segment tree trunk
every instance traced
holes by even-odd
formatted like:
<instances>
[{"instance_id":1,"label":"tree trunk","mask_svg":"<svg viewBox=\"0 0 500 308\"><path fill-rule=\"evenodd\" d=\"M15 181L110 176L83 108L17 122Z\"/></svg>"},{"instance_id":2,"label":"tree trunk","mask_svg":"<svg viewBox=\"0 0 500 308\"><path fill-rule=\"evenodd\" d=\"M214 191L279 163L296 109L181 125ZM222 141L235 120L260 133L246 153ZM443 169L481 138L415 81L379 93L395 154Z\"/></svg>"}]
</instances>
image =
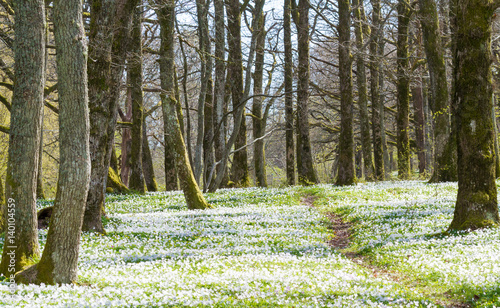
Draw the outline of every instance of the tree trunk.
<instances>
[{"instance_id":1,"label":"tree trunk","mask_svg":"<svg viewBox=\"0 0 500 308\"><path fill-rule=\"evenodd\" d=\"M494 138L495 158L495 178L499 178L500 176L500 146L498 140L498 131L496 115L495 99L495 95L493 93L492 100L492 118L494 130Z\"/></svg>"},{"instance_id":2,"label":"tree trunk","mask_svg":"<svg viewBox=\"0 0 500 308\"><path fill-rule=\"evenodd\" d=\"M175 13L175 4L174 0L169 0L158 3L157 13L160 23L161 30L160 34L161 38L160 75L162 89L164 94L162 94L162 107L164 123L164 129L165 143L171 145L174 155L181 188L185 196L187 205L189 209L205 209L211 207L204 198L198 186L193 174L179 124L176 106L178 103L175 98L174 79L174 35Z\"/></svg>"},{"instance_id":3,"label":"tree trunk","mask_svg":"<svg viewBox=\"0 0 500 308\"><path fill-rule=\"evenodd\" d=\"M131 144L132 143L131 128L126 126L122 128L121 153L121 158L120 175L121 181L124 185L128 187L130 170L131 168L130 162ZM126 95L126 102L125 106L126 110L126 114L120 113L121 120L125 122L132 122L132 103L131 88L127 88ZM130 84L130 74L127 74L127 84Z\"/></svg>"},{"instance_id":4,"label":"tree trunk","mask_svg":"<svg viewBox=\"0 0 500 308\"><path fill-rule=\"evenodd\" d=\"M90 185L82 230L105 233L101 218L104 211L104 202L106 185L107 181L117 119L117 115L119 94L132 18L134 10L139 0L93 0L92 5L91 23L89 39L89 57L93 60L88 62L89 80L90 134L90 147L92 164Z\"/></svg>"},{"instance_id":5,"label":"tree trunk","mask_svg":"<svg viewBox=\"0 0 500 308\"><path fill-rule=\"evenodd\" d=\"M197 135L194 159L194 175L197 182L200 183L200 178L203 169L202 164L203 150L203 146L205 134L205 113L204 115L208 88L208 82L212 72L208 70L208 65L210 49L206 48L210 46L209 38L208 21L208 9L209 3L204 0L196 0L197 15L198 23L198 34L200 62L201 67L200 72L200 76L201 86L198 101L198 116Z\"/></svg>"},{"instance_id":6,"label":"tree trunk","mask_svg":"<svg viewBox=\"0 0 500 308\"><path fill-rule=\"evenodd\" d=\"M360 123L361 143L363 162L364 175L367 180L373 180L374 176L374 168L372 152L372 147L370 133L370 124L367 103L368 99L367 86L367 80L365 66L365 47L363 25L366 21L364 14L364 10L363 3L358 0L353 0L353 7L355 20L354 24L355 28L357 53L356 58L358 95L358 101L360 116ZM368 36L370 36L370 30L368 27L366 30Z\"/></svg>"},{"instance_id":7,"label":"tree trunk","mask_svg":"<svg viewBox=\"0 0 500 308\"><path fill-rule=\"evenodd\" d=\"M448 94L448 86L446 74L446 68L444 56L443 43L439 31L439 21L436 0L419 0L420 12L420 18L423 34L423 40L429 71L431 86L430 98L431 98L430 106L433 113L434 125L434 170L430 182L456 181L456 160L449 156L454 156L455 143L448 147L452 152L446 150L450 135L450 123L449 119L450 109Z\"/></svg>"},{"instance_id":8,"label":"tree trunk","mask_svg":"<svg viewBox=\"0 0 500 308\"><path fill-rule=\"evenodd\" d=\"M15 24L14 28L16 37L14 45L15 71L15 81L12 98L9 141L6 192L8 213L5 218L15 229L8 227L5 236L2 258L0 265L0 273L10 278L16 272L33 262L39 255L36 208L36 187L39 158L41 126L42 120L43 94L45 79L45 13L44 2L40 0L20 1L14 0Z\"/></svg>"},{"instance_id":9,"label":"tree trunk","mask_svg":"<svg viewBox=\"0 0 500 308\"><path fill-rule=\"evenodd\" d=\"M142 82L143 77L142 70L142 30L141 28L142 8L136 7L135 9L131 36L130 45L130 53L128 67L128 72L130 75L130 87L132 103L132 115L131 142L130 165L131 172L129 180L129 189L133 190L142 194L145 193L145 185L142 162L143 140L143 105Z\"/></svg>"},{"instance_id":10,"label":"tree trunk","mask_svg":"<svg viewBox=\"0 0 500 308\"><path fill-rule=\"evenodd\" d=\"M491 30L492 20L495 8L491 1L471 0L457 0L454 6L455 24L455 42L454 51L455 67L454 71L455 83L453 97L457 110L456 114L458 165L458 192L453 221L452 220L449 230L459 230L474 229L498 225L500 221L497 202L497 190L495 180L495 166L494 131L492 117L492 78L491 65L492 61L491 48Z\"/></svg>"},{"instance_id":11,"label":"tree trunk","mask_svg":"<svg viewBox=\"0 0 500 308\"><path fill-rule=\"evenodd\" d=\"M214 132L215 136L214 140L215 154L215 160L219 163L221 162L225 148L226 138L226 128L224 119L225 99L225 86L226 82L225 77L225 43L224 4L224 0L214 0L215 14L215 73L214 96ZM210 168L208 172L213 172Z\"/></svg>"},{"instance_id":12,"label":"tree trunk","mask_svg":"<svg viewBox=\"0 0 500 308\"><path fill-rule=\"evenodd\" d=\"M187 78L189 74L188 67L187 57L184 49L184 45L179 35L179 45L183 59L183 79L182 83L183 91L184 103L184 107L186 111L186 128L184 136L185 136L186 145L188 153L190 164L193 165L193 158L191 146L191 120L189 104L187 85ZM177 182L177 178L175 178L175 182Z\"/></svg>"},{"instance_id":13,"label":"tree trunk","mask_svg":"<svg viewBox=\"0 0 500 308\"><path fill-rule=\"evenodd\" d=\"M350 27L351 23L350 12L350 5L349 0L338 0L339 16L339 24L338 28L339 38L339 75L340 85L341 107L341 117L339 143L339 168L336 183L336 185L351 185L355 183L356 179L354 161L354 139L352 123L353 121L353 106L352 83L352 63L350 49Z\"/></svg>"},{"instance_id":14,"label":"tree trunk","mask_svg":"<svg viewBox=\"0 0 500 308\"><path fill-rule=\"evenodd\" d=\"M298 168L299 183L303 185L308 185L318 183L318 181L313 162L312 150L309 133L309 114L308 110L309 90L309 78L310 74L309 67L309 1L305 0L300 0L298 6L298 11L299 17L297 25L296 23L298 34L298 74L297 97L298 130L300 135L300 148L301 162Z\"/></svg>"},{"instance_id":15,"label":"tree trunk","mask_svg":"<svg viewBox=\"0 0 500 308\"><path fill-rule=\"evenodd\" d=\"M214 124L213 119L214 115L213 96L213 81L210 73L208 77L206 97L204 107L205 108L204 115L205 116L204 123L205 127L204 129L203 152L203 184L205 189L208 187L209 175L215 163L214 148ZM207 74L212 71L212 60L208 58L207 63Z\"/></svg>"},{"instance_id":16,"label":"tree trunk","mask_svg":"<svg viewBox=\"0 0 500 308\"><path fill-rule=\"evenodd\" d=\"M265 156L264 141L262 138L265 134L264 116L262 111L263 105L263 97L258 95L263 95L263 78L265 47L265 40L266 36L265 25L265 16L260 12L259 24L255 27L253 31L257 31L255 68L253 76L254 82L253 95L254 95L252 107L252 116L254 147L254 164L256 183L257 187L267 187L267 178L265 162Z\"/></svg>"},{"instance_id":17,"label":"tree trunk","mask_svg":"<svg viewBox=\"0 0 500 308\"><path fill-rule=\"evenodd\" d=\"M422 176L424 174L427 168L426 166L425 139L426 132L425 128L424 107L424 103L422 91L421 77L419 77L417 81L418 84L412 88L412 93L414 109L415 129L416 140L418 161L419 168L419 172Z\"/></svg>"},{"instance_id":18,"label":"tree trunk","mask_svg":"<svg viewBox=\"0 0 500 308\"><path fill-rule=\"evenodd\" d=\"M142 131L143 135L142 139L143 139L142 145L143 149L142 154L142 159L144 178L146 186L148 191L153 192L158 191L158 185L155 176L153 164L152 157L147 136L146 121L143 121L143 127Z\"/></svg>"},{"instance_id":19,"label":"tree trunk","mask_svg":"<svg viewBox=\"0 0 500 308\"><path fill-rule=\"evenodd\" d=\"M284 59L285 99L285 115L286 147L285 151L286 157L286 176L288 185L295 185L295 153L294 138L293 93L293 57L292 52L291 29L291 0L284 0L284 46L285 52Z\"/></svg>"},{"instance_id":20,"label":"tree trunk","mask_svg":"<svg viewBox=\"0 0 500 308\"><path fill-rule=\"evenodd\" d=\"M59 103L60 161L58 187L46 243L43 254L39 263L17 274L16 278L19 282L24 283L66 284L75 282L77 278L77 265L82 223L90 178L89 123L89 116L87 82L87 50L82 17L82 2L78 0L55 0L54 5L54 33L56 44Z\"/></svg>"},{"instance_id":21,"label":"tree trunk","mask_svg":"<svg viewBox=\"0 0 500 308\"><path fill-rule=\"evenodd\" d=\"M243 72L241 46L241 14L239 1L235 0L226 1L228 20L228 33L229 61L228 67L231 71L231 92L232 96L233 110L244 108L245 101L243 101ZM248 154L245 147L247 143L246 124L244 113L242 113L242 118L238 119L238 115L234 114L234 131L237 131L236 138L234 143L235 151L233 158L233 163L231 167L230 176L231 181L238 187L248 187L250 184L250 180L248 168ZM249 66L247 69L251 69Z\"/></svg>"},{"instance_id":22,"label":"tree trunk","mask_svg":"<svg viewBox=\"0 0 500 308\"><path fill-rule=\"evenodd\" d=\"M410 174L410 156L409 133L409 79L408 42L410 15L410 4L405 0L398 0L397 8L398 12L398 29L397 52L397 140L398 162L398 178L405 180L409 178Z\"/></svg>"},{"instance_id":23,"label":"tree trunk","mask_svg":"<svg viewBox=\"0 0 500 308\"><path fill-rule=\"evenodd\" d=\"M383 122L380 112L381 106L379 82L379 60L378 56L379 52L379 45L381 33L380 16L380 0L371 0L372 8L372 26L370 48L370 74L371 72L370 86L372 105L372 124L373 144L375 173L375 179L381 181L385 180L384 165L384 151L382 139L381 126Z\"/></svg>"},{"instance_id":24,"label":"tree trunk","mask_svg":"<svg viewBox=\"0 0 500 308\"><path fill-rule=\"evenodd\" d=\"M43 157L43 126L44 112L42 107L42 119L40 129L40 147L38 153L39 157L38 162L37 183L36 193L37 199L46 199L46 197L44 193L43 180L43 167L42 169L43 163L42 165ZM44 60L47 61L47 58Z\"/></svg>"}]
</instances>

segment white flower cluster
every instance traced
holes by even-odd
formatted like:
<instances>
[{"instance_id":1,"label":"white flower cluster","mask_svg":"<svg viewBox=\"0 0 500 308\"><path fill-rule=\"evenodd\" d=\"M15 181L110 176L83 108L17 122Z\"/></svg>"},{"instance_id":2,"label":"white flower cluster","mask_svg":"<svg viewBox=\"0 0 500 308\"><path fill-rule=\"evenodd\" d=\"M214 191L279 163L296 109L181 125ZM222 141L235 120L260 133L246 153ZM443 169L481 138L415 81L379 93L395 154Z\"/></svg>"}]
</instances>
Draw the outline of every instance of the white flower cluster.
<instances>
[{"instance_id":1,"label":"white flower cluster","mask_svg":"<svg viewBox=\"0 0 500 308\"><path fill-rule=\"evenodd\" d=\"M443 234L451 224L457 193L457 183L428 184L417 180L408 182L380 183L354 186L342 191L335 187L323 185L330 199L324 210L333 210L346 215L348 219L356 223L356 232L354 236L354 244L360 250L370 254L378 265L398 271L416 281L424 281L427 287L437 293L446 293L462 300L471 302L478 298L485 297L484 303L476 303L477 307L500 307L500 293L498 287L500 283L500 229L488 229L471 232L461 232L450 235Z\"/></svg>"},{"instance_id":2,"label":"white flower cluster","mask_svg":"<svg viewBox=\"0 0 500 308\"><path fill-rule=\"evenodd\" d=\"M77 285L53 286L19 286L16 294L10 294L7 283L0 283L0 307L248 307L436 307L423 295L387 278L374 277L371 271L351 261L326 245L325 239L332 236L325 219L317 210L300 204L296 189L254 189L226 189L214 194L207 194L207 199L217 208L204 211L187 211L181 193L153 193L142 196L108 196L107 210L109 217L106 236L85 233L82 238L79 262L79 280ZM408 201L415 185L419 190L422 183L411 183L406 186L397 185L356 187L338 190L326 185L321 187L339 198L329 206L339 209L348 207L353 208L349 215L371 219L360 223L359 245L382 247L395 260L401 259L396 253L407 250L406 246L418 242L429 228L416 223L412 230L413 236L402 234L398 242L384 235L392 232L389 227L405 223L405 204L385 191L391 188L408 190ZM430 213L448 217L451 210L438 211L443 205L434 206L425 201L417 204ZM421 218L410 201L412 217ZM46 235L45 231L39 234L43 246ZM421 270L417 262L406 262ZM400 218L398 223L388 222ZM378 219L389 223L378 223Z\"/></svg>"}]
</instances>

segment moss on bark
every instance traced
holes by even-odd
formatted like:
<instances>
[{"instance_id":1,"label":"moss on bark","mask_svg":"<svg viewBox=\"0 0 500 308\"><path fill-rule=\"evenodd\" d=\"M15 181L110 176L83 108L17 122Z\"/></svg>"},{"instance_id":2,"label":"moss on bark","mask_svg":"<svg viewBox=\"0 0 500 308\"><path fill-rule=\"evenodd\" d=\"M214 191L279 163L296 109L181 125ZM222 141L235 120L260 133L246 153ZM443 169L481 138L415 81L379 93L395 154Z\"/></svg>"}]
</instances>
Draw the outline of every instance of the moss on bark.
<instances>
[{"instance_id":1,"label":"moss on bark","mask_svg":"<svg viewBox=\"0 0 500 308\"><path fill-rule=\"evenodd\" d=\"M454 230L474 229L500 225L500 220L497 202L497 189L495 181L495 166L494 131L492 117L492 80L491 65L492 61L491 50L491 27L494 9L490 3L480 0L457 0L454 6L455 37L456 41L454 48L455 72L455 84L453 98L457 107L456 119L458 152L458 194L454 213L454 217L449 229Z\"/></svg>"}]
</instances>

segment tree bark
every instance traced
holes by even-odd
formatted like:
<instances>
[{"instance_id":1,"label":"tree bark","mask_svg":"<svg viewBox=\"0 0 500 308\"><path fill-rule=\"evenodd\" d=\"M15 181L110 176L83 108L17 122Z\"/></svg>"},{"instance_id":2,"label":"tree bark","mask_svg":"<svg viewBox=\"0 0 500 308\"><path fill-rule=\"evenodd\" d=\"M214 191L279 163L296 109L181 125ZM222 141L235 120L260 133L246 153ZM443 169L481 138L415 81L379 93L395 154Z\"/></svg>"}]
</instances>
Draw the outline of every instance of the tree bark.
<instances>
[{"instance_id":1,"label":"tree bark","mask_svg":"<svg viewBox=\"0 0 500 308\"><path fill-rule=\"evenodd\" d=\"M410 15L410 4L405 0L398 0L397 8L398 12L398 28L397 51L397 140L398 162L398 178L405 180L409 178L410 174L410 156L409 133L409 77L408 42Z\"/></svg>"},{"instance_id":2,"label":"tree bark","mask_svg":"<svg viewBox=\"0 0 500 308\"><path fill-rule=\"evenodd\" d=\"M265 49L265 40L266 36L265 25L265 15L259 12L261 15L259 19L259 24L252 30L258 32L256 42L256 51L255 68L253 76L254 82L253 94L254 94L252 109L253 138L254 140L254 164L256 183L257 187L267 187L267 179L265 157L265 146L264 141L262 138L265 134L265 129L264 116L262 111L263 105L263 97L258 95L263 94L263 77Z\"/></svg>"},{"instance_id":3,"label":"tree bark","mask_svg":"<svg viewBox=\"0 0 500 308\"><path fill-rule=\"evenodd\" d=\"M92 5L91 24L89 38L89 57L93 60L88 62L89 80L89 101L91 129L90 134L90 146L92 166L91 171L91 179L82 230L105 233L101 218L104 212L104 202L106 185L107 181L117 119L117 115L119 94L132 18L134 10L139 0L93 0Z\"/></svg>"},{"instance_id":4,"label":"tree bark","mask_svg":"<svg viewBox=\"0 0 500 308\"><path fill-rule=\"evenodd\" d=\"M497 190L495 180L495 166L494 131L492 117L492 78L491 65L492 61L491 48L491 30L492 20L495 8L491 1L469 0L457 0L454 6L455 40L453 56L455 60L454 79L455 84L453 98L457 113L456 114L458 166L458 194L453 218L449 230L459 230L474 229L498 225L500 221L497 202Z\"/></svg>"},{"instance_id":5,"label":"tree bark","mask_svg":"<svg viewBox=\"0 0 500 308\"><path fill-rule=\"evenodd\" d=\"M436 0L419 0L420 12L419 10L421 24L423 33L423 39L431 83L430 106L433 113L434 125L434 170L430 182L457 181L456 168L456 159L452 158L457 155L454 154L456 145L452 141L456 139L452 136L451 137L449 116L450 112L450 106L448 94L448 86L446 74L446 69L443 46L443 42L439 33L439 21Z\"/></svg>"},{"instance_id":6,"label":"tree bark","mask_svg":"<svg viewBox=\"0 0 500 308\"><path fill-rule=\"evenodd\" d=\"M220 163L223 158L223 154L225 149L226 137L226 127L224 118L225 100L225 87L226 83L225 76L226 69L225 64L225 45L224 0L214 0L215 14L215 73L214 96L214 132L215 136L214 140L215 156L215 160Z\"/></svg>"},{"instance_id":7,"label":"tree bark","mask_svg":"<svg viewBox=\"0 0 500 308\"><path fill-rule=\"evenodd\" d=\"M233 111L243 108L240 104L245 104L243 86L243 72L241 46L241 14L239 1L235 0L226 1L227 9L226 9L228 21L228 35L229 59L228 69L231 70L231 91L233 107ZM234 143L235 151L230 173L230 179L237 187L248 187L250 184L250 180L248 168L248 154L245 147L247 143L246 122L243 112L241 120L238 115L234 114L234 130L238 133Z\"/></svg>"},{"instance_id":8,"label":"tree bark","mask_svg":"<svg viewBox=\"0 0 500 308\"><path fill-rule=\"evenodd\" d=\"M285 48L284 63L285 95L285 120L286 140L285 144L286 162L286 176L288 185L295 185L295 157L294 134L293 85L293 60L291 34L291 0L284 0L284 50Z\"/></svg>"},{"instance_id":9,"label":"tree bark","mask_svg":"<svg viewBox=\"0 0 500 308\"><path fill-rule=\"evenodd\" d=\"M419 168L419 172L421 175L424 174L427 168L426 166L425 139L426 131L425 127L424 108L424 103L422 89L421 78L419 77L417 81L419 83L412 88L412 93L414 110L415 128L418 162Z\"/></svg>"},{"instance_id":10,"label":"tree bark","mask_svg":"<svg viewBox=\"0 0 500 308\"><path fill-rule=\"evenodd\" d=\"M358 97L358 101L360 117L360 128L364 175L367 180L374 180L374 169L370 131L370 124L367 103L368 99L367 86L367 81L365 65L365 55L366 49L365 47L363 25L366 21L364 10L363 3L358 0L353 0L353 6L355 21L354 23L355 29L357 53L356 58L357 77ZM366 28L367 36L370 36L371 32L369 28Z\"/></svg>"},{"instance_id":11,"label":"tree bark","mask_svg":"<svg viewBox=\"0 0 500 308\"><path fill-rule=\"evenodd\" d=\"M375 175L375 179L381 181L385 180L384 163L384 151L382 139L381 125L384 121L380 114L381 106L379 82L379 47L381 27L380 16L380 0L371 0L372 8L372 26L370 48L370 72L371 76L370 83L371 98L372 104L372 123L373 145L374 157Z\"/></svg>"},{"instance_id":12,"label":"tree bark","mask_svg":"<svg viewBox=\"0 0 500 308\"><path fill-rule=\"evenodd\" d=\"M130 75L130 87L132 103L132 112L131 145L130 162L131 172L129 180L129 189L133 190L141 194L145 193L145 183L144 179L142 158L143 144L143 105L142 82L143 78L142 69L142 24L141 20L142 16L142 8L136 7L135 9L131 36L130 45L130 53L128 67L128 71Z\"/></svg>"},{"instance_id":13,"label":"tree bark","mask_svg":"<svg viewBox=\"0 0 500 308\"><path fill-rule=\"evenodd\" d=\"M15 24L14 29L16 38L14 43L15 77L11 109L6 191L8 213L4 219L14 221L14 230L7 228L0 267L0 273L8 277L32 263L39 255L36 208L37 169L38 171L43 101L43 94L45 79L45 16L44 2L40 0L21 1L15 0Z\"/></svg>"},{"instance_id":14,"label":"tree bark","mask_svg":"<svg viewBox=\"0 0 500 308\"><path fill-rule=\"evenodd\" d=\"M122 128L122 133L120 163L121 163L120 170L120 177L121 181L124 185L128 187L129 183L129 178L131 167L130 161L131 145L132 141L131 128L126 126ZM131 123L132 119L132 101L131 88L127 87L125 105L126 113L124 114L120 112L120 116L122 121ZM127 76L127 85L131 84L131 77L129 73Z\"/></svg>"},{"instance_id":15,"label":"tree bark","mask_svg":"<svg viewBox=\"0 0 500 308\"><path fill-rule=\"evenodd\" d=\"M143 139L142 145L143 149L142 154L142 160L144 177L146 186L148 191L153 192L158 191L158 186L155 175L151 153L147 136L146 121L143 121L143 127L142 131L143 135L142 139Z\"/></svg>"},{"instance_id":16,"label":"tree bark","mask_svg":"<svg viewBox=\"0 0 500 308\"><path fill-rule=\"evenodd\" d=\"M44 194L43 177L43 167L42 169L43 163L42 165L43 159L43 131L44 111L42 107L42 119L40 129L40 147L38 153L39 157L38 162L37 183L36 193L37 199L46 199L45 192ZM47 56L45 60L46 62L47 60Z\"/></svg>"},{"instance_id":17,"label":"tree bark","mask_svg":"<svg viewBox=\"0 0 500 308\"><path fill-rule=\"evenodd\" d=\"M350 13L350 5L349 0L338 0L339 16L339 24L338 28L339 38L339 74L341 102L341 117L339 143L339 166L336 185L351 185L355 183L356 179L354 161L354 139L352 123L353 121L353 107L352 84L352 63L350 49L350 28L351 22Z\"/></svg>"},{"instance_id":18,"label":"tree bark","mask_svg":"<svg viewBox=\"0 0 500 308\"><path fill-rule=\"evenodd\" d=\"M160 74L161 84L163 92L162 97L162 107L164 123L164 136L166 142L173 147L173 151L181 188L185 196L187 205L189 209L205 209L211 207L204 198L198 186L193 174L180 128L176 106L178 103L175 98L174 79L174 35L175 13L175 0L164 0L158 2L157 12L161 29L160 33L161 39Z\"/></svg>"},{"instance_id":19,"label":"tree bark","mask_svg":"<svg viewBox=\"0 0 500 308\"><path fill-rule=\"evenodd\" d=\"M197 136L195 148L194 163L194 175L197 182L200 183L200 178L203 169L202 164L203 150L203 146L205 134L205 113L204 115L208 88L208 83L212 72L208 70L208 65L210 49L206 49L210 46L209 38L208 21L208 7L209 3L204 0L196 0L197 15L198 23L198 35L199 47L200 63L201 67L200 72L200 76L201 86L198 101L198 109Z\"/></svg>"},{"instance_id":20,"label":"tree bark","mask_svg":"<svg viewBox=\"0 0 500 308\"><path fill-rule=\"evenodd\" d=\"M87 50L82 17L82 2L78 0L55 0L54 5L54 34L56 43L59 104L60 153L60 163L58 183L58 187L45 248L39 263L17 274L15 279L22 283L66 284L75 282L77 278L77 265L82 223L90 178L89 123L89 116L87 82Z\"/></svg>"},{"instance_id":21,"label":"tree bark","mask_svg":"<svg viewBox=\"0 0 500 308\"><path fill-rule=\"evenodd\" d=\"M309 79L310 75L309 66L309 1L305 0L300 0L298 6L298 11L299 17L297 25L296 23L298 34L298 74L297 97L297 121L298 132L300 136L300 153L301 161L298 165L298 171L299 183L303 185L308 185L318 183L317 175L314 168L311 143L310 143L308 102L309 98Z\"/></svg>"}]
</instances>

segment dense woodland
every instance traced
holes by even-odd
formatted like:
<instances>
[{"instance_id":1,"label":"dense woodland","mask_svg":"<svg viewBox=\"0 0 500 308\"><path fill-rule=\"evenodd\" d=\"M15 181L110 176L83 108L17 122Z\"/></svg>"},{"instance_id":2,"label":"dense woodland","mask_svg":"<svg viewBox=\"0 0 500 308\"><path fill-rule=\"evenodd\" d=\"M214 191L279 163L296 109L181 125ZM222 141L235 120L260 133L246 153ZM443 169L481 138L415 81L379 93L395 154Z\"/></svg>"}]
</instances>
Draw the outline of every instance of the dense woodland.
<instances>
[{"instance_id":1,"label":"dense woodland","mask_svg":"<svg viewBox=\"0 0 500 308\"><path fill-rule=\"evenodd\" d=\"M7 231L8 209L15 202L15 241L26 243L15 248L16 280L23 282L61 283L75 281L80 230L105 233L101 218L105 213L105 193L139 193L163 190L183 190L189 210L212 208L202 193L229 187L312 185L318 183L334 183L340 186L366 181L419 178L434 182L459 181L459 191L451 229L475 229L499 224L495 178L500 172L497 113L499 71L497 17L498 0L339 1L273 0L195 0L100 0L86 1L70 0L0 0L0 194L3 198L0 227ZM55 198L48 240L39 263L27 268L38 255L36 199ZM8 249L4 249L0 271L7 276L9 266Z\"/></svg>"}]
</instances>

